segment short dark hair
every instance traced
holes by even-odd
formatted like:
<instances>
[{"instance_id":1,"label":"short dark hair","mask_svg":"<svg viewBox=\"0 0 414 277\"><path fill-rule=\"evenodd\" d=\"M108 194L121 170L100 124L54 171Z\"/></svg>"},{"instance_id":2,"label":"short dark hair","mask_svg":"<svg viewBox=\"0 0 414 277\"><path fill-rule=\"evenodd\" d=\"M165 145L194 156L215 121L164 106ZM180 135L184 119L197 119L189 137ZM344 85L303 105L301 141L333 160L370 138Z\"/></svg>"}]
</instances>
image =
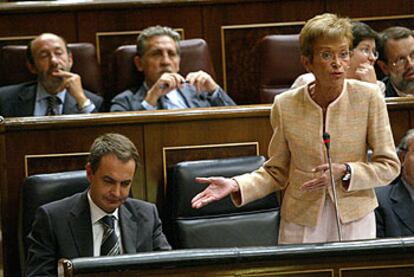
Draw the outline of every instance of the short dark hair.
<instances>
[{"instance_id":1,"label":"short dark hair","mask_svg":"<svg viewBox=\"0 0 414 277\"><path fill-rule=\"evenodd\" d=\"M357 47L360 42L367 39L374 39L377 44L379 36L377 32L373 30L370 26L365 23L357 21L353 21L352 24L353 43L352 47L353 49Z\"/></svg>"},{"instance_id":2,"label":"short dark hair","mask_svg":"<svg viewBox=\"0 0 414 277\"><path fill-rule=\"evenodd\" d=\"M176 44L177 55L178 54L180 54L180 50L179 45L180 36L178 32L174 31L172 28L164 26L156 25L157 26L152 26L147 28L142 31L141 32L137 38L136 46L137 50L137 56L141 57L144 55L146 48L146 43L148 39L157 36L168 36L174 40Z\"/></svg>"},{"instance_id":3,"label":"short dark hair","mask_svg":"<svg viewBox=\"0 0 414 277\"><path fill-rule=\"evenodd\" d=\"M43 33L41 34L30 41L27 45L26 54L26 58L28 62L32 65L36 64L34 62L34 60L32 50L32 45L33 41L34 41L43 35L47 34L45 33ZM66 40L62 37L58 35L54 34L51 35L54 35L61 39L64 43L67 52L69 55L71 51L70 50L68 47Z\"/></svg>"},{"instance_id":4,"label":"short dark hair","mask_svg":"<svg viewBox=\"0 0 414 277\"><path fill-rule=\"evenodd\" d=\"M107 133L95 139L90 149L90 154L88 160L90 164L93 173L95 173L99 166L101 160L103 156L110 154L114 155L120 160L126 162L130 160L134 160L136 165L135 170L136 171L140 164L140 158L137 150L134 144L126 137L120 134L112 133Z\"/></svg>"},{"instance_id":5,"label":"short dark hair","mask_svg":"<svg viewBox=\"0 0 414 277\"><path fill-rule=\"evenodd\" d=\"M379 60L386 62L388 61L388 57L386 57L385 50L386 42L389 40L398 40L407 38L411 36L414 37L414 34L412 30L408 28L400 26L393 26L395 27L390 27L386 29L380 34L379 39L378 47L377 47L379 54Z\"/></svg>"}]
</instances>

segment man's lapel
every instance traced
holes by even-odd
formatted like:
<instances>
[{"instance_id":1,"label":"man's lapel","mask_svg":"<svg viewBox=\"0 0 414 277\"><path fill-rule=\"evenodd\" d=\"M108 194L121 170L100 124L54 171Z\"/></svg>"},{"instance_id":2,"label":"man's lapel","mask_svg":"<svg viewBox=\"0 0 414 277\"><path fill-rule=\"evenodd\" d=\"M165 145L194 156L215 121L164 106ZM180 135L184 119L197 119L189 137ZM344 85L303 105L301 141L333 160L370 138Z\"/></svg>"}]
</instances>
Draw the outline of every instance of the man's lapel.
<instances>
[{"instance_id":1,"label":"man's lapel","mask_svg":"<svg viewBox=\"0 0 414 277\"><path fill-rule=\"evenodd\" d=\"M33 116L34 112L35 103L36 97L36 87L37 83L33 83L26 86L23 86L21 91L18 92L18 100L19 104L15 106L14 114L16 114L16 116Z\"/></svg>"},{"instance_id":2,"label":"man's lapel","mask_svg":"<svg viewBox=\"0 0 414 277\"><path fill-rule=\"evenodd\" d=\"M414 208L414 204L407 190L401 180L392 188L392 191L390 197L393 201L393 210L405 225L414 233L414 218L413 214Z\"/></svg>"},{"instance_id":3,"label":"man's lapel","mask_svg":"<svg viewBox=\"0 0 414 277\"><path fill-rule=\"evenodd\" d=\"M126 205L122 205L119 209L120 224L122 237L123 248L125 253L132 254L137 252L137 240L139 236L138 224L136 217L124 206Z\"/></svg>"},{"instance_id":4,"label":"man's lapel","mask_svg":"<svg viewBox=\"0 0 414 277\"><path fill-rule=\"evenodd\" d=\"M74 203L71 213L72 216L69 220L69 224L73 237L74 242L79 253L79 257L93 257L93 238L91 222L91 216L89 204L87 198L87 191L85 191L79 199L78 203Z\"/></svg>"}]
</instances>

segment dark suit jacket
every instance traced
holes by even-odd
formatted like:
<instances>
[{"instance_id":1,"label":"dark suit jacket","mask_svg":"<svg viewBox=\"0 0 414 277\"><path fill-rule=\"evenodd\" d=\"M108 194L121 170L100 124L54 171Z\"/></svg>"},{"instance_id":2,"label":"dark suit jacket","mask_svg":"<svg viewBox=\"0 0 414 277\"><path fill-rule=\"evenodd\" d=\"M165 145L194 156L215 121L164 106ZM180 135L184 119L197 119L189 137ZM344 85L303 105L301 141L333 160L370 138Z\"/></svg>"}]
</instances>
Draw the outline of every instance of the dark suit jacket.
<instances>
[{"instance_id":1,"label":"dark suit jacket","mask_svg":"<svg viewBox=\"0 0 414 277\"><path fill-rule=\"evenodd\" d=\"M31 233L28 235L28 251L26 272L28 276L44 276L57 275L57 263L60 258L90 257L93 256L93 238L89 203L87 197L87 191L42 206L37 210ZM131 254L139 252L145 252L157 250L170 250L171 248L162 231L162 225L157 212L155 205L142 201L129 198L119 209L119 219L124 253Z\"/></svg>"},{"instance_id":2,"label":"dark suit jacket","mask_svg":"<svg viewBox=\"0 0 414 277\"><path fill-rule=\"evenodd\" d=\"M33 116L35 104L37 82L27 82L21 84L6 86L0 88L0 115L4 117L16 117ZM76 101L69 93L66 93L62 114L75 114L79 113ZM95 105L94 113L101 109L103 98L91 92L84 90L86 95Z\"/></svg>"},{"instance_id":3,"label":"dark suit jacket","mask_svg":"<svg viewBox=\"0 0 414 277\"><path fill-rule=\"evenodd\" d=\"M199 93L191 86L186 86L182 89L178 89L178 91L183 97L186 103L188 104L190 108L204 107L219 106L231 106L236 105L234 101L228 96L226 92L220 88L216 97L213 97L206 92ZM134 88L125 91L119 94L112 99L111 104L110 111L127 111L146 110L141 104L145 97L146 97L147 91L146 87L143 85L139 88ZM165 97L161 96L159 99L157 105L157 109L166 109L165 102Z\"/></svg>"},{"instance_id":4,"label":"dark suit jacket","mask_svg":"<svg viewBox=\"0 0 414 277\"><path fill-rule=\"evenodd\" d=\"M392 84L390 79L388 78L390 77L385 77L382 81L384 82L385 86L385 97L399 97L399 96L395 90L395 89Z\"/></svg>"},{"instance_id":5,"label":"dark suit jacket","mask_svg":"<svg viewBox=\"0 0 414 277\"><path fill-rule=\"evenodd\" d=\"M381 238L384 237L393 237L414 236L414 204L407 190L399 177L392 184L384 187L377 188L376 192L379 204L375 211L377 226L377 237Z\"/></svg>"}]
</instances>

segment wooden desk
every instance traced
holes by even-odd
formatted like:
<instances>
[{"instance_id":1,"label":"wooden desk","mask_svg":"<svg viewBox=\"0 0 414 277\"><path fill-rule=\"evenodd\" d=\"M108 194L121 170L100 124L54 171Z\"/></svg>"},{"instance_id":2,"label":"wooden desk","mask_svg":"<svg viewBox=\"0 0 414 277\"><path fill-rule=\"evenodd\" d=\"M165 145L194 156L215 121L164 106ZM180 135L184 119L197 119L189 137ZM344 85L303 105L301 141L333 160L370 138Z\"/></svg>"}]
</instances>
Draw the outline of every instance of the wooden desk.
<instances>
[{"instance_id":1,"label":"wooden desk","mask_svg":"<svg viewBox=\"0 0 414 277\"><path fill-rule=\"evenodd\" d=\"M69 260L61 260L60 267L63 276L72 277L79 276L86 277L115 276L119 277L130 276L218 276L293 276L323 276L327 277L372 276L414 276L414 237L409 238L380 240L357 241L351 242L263 247L183 250L164 252L157 252L111 257L80 258Z\"/></svg>"},{"instance_id":2,"label":"wooden desk","mask_svg":"<svg viewBox=\"0 0 414 277\"><path fill-rule=\"evenodd\" d=\"M69 115L54 117L42 117L10 118L0 122L0 158L1 226L3 234L3 255L6 276L15 276L14 271L19 268L17 232L20 188L25 176L37 173L54 172L82 169L90 146L96 137L107 132L116 132L126 135L135 143L142 158L143 166L139 171L133 185L133 193L135 197L155 203L162 208L166 179L166 167L181 161L260 154L266 156L268 143L273 133L269 121L270 105L250 105L244 106L168 111L153 111L80 115ZM410 99L387 99L394 136L397 142L404 135L407 129L413 127L413 115L414 101Z\"/></svg>"}]
</instances>

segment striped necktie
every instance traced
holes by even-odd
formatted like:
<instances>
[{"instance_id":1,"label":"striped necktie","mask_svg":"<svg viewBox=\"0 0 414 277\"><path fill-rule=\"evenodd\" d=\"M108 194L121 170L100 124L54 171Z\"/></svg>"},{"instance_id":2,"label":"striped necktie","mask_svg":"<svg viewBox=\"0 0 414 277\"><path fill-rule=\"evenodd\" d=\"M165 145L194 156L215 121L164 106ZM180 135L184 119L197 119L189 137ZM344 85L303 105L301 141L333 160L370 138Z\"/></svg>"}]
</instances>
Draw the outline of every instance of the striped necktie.
<instances>
[{"instance_id":1,"label":"striped necktie","mask_svg":"<svg viewBox=\"0 0 414 277\"><path fill-rule=\"evenodd\" d=\"M50 116L51 115L57 115L58 113L57 108L59 104L59 98L56 96L48 96L47 99L48 104L47 109L46 115Z\"/></svg>"},{"instance_id":2,"label":"striped necktie","mask_svg":"<svg viewBox=\"0 0 414 277\"><path fill-rule=\"evenodd\" d=\"M117 236L115 231L114 224L115 219L114 216L106 216L102 218L101 217L100 222L104 227L104 231L101 246L101 256L110 256L119 255L120 253L120 244L118 236Z\"/></svg>"}]
</instances>

